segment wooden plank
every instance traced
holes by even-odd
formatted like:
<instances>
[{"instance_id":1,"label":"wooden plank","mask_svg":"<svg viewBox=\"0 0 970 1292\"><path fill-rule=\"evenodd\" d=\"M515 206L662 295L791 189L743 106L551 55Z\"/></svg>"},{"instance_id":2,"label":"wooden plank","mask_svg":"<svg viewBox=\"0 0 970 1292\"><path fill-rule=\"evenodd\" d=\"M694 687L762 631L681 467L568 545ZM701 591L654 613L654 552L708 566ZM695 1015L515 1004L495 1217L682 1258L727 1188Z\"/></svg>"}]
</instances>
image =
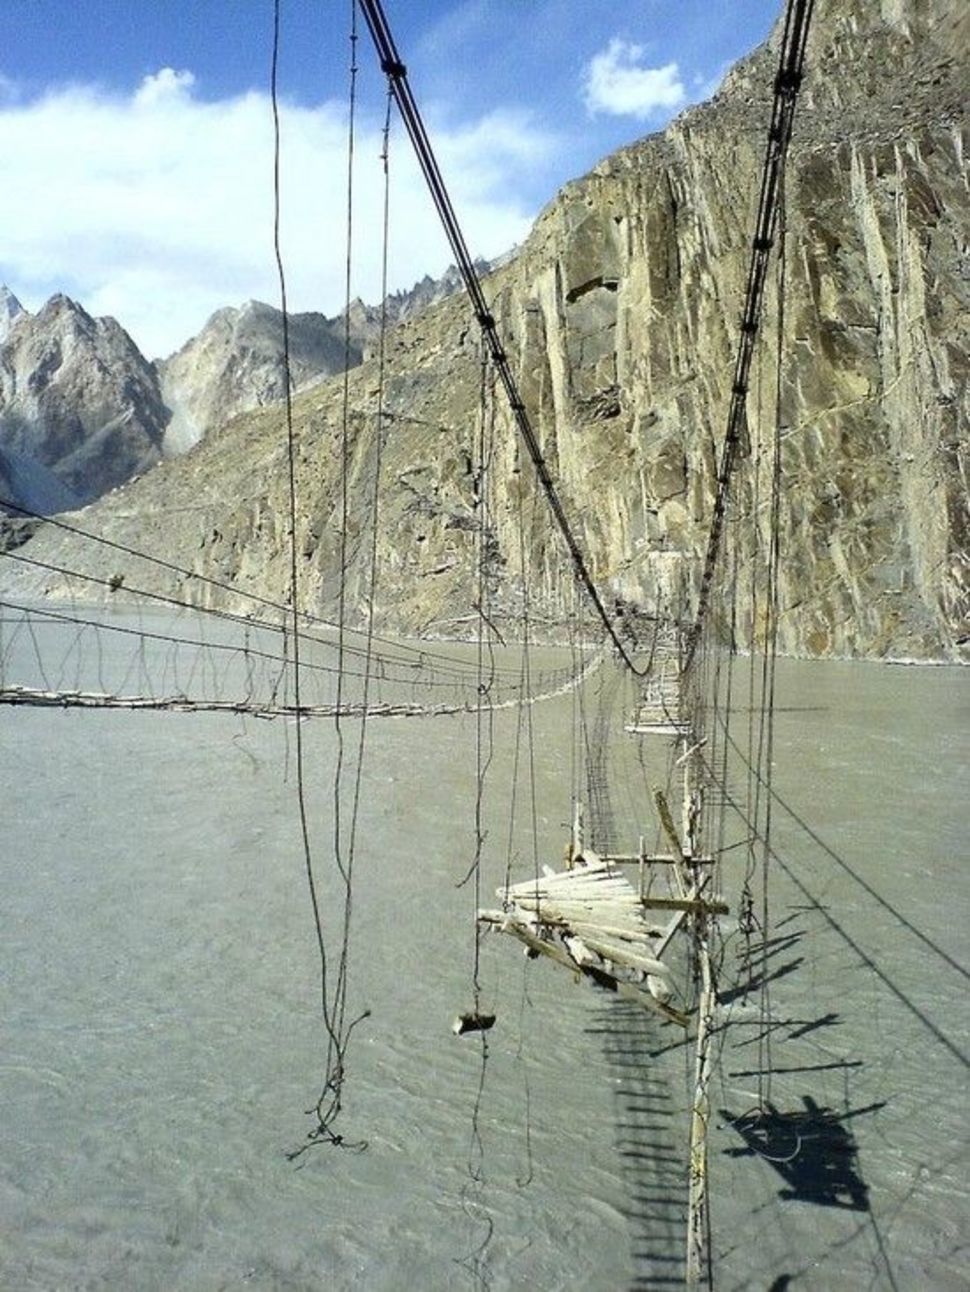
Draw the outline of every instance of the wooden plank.
<instances>
[{"instance_id":1,"label":"wooden plank","mask_svg":"<svg viewBox=\"0 0 970 1292\"><path fill-rule=\"evenodd\" d=\"M509 892L530 890L551 885L594 885L606 882L619 883L628 882L604 864L596 867L579 867L575 869L534 876L509 886Z\"/></svg>"},{"instance_id":2,"label":"wooden plank","mask_svg":"<svg viewBox=\"0 0 970 1292\"><path fill-rule=\"evenodd\" d=\"M654 950L658 956L662 955L676 932L686 919L687 911L677 911L673 916L662 934L658 943ZM693 898L699 897L707 886L710 880L710 874L704 874L688 895Z\"/></svg>"},{"instance_id":3,"label":"wooden plank","mask_svg":"<svg viewBox=\"0 0 970 1292\"><path fill-rule=\"evenodd\" d=\"M620 980L604 971L593 967L579 965L556 943L545 941L523 926L510 919L505 912L479 911L478 918L480 922L493 925L519 939L532 951L545 956L578 974L582 974L621 997L632 1001L685 1029L689 1026L689 1015L657 1000L648 993Z\"/></svg>"},{"instance_id":4,"label":"wooden plank","mask_svg":"<svg viewBox=\"0 0 970 1292\"><path fill-rule=\"evenodd\" d=\"M632 887L624 876L617 872L603 869L594 872L585 873L578 871L539 877L526 881L521 881L508 887L510 893L552 890L583 890L596 891L613 888L618 890L625 887L632 891Z\"/></svg>"},{"instance_id":5,"label":"wooden plank","mask_svg":"<svg viewBox=\"0 0 970 1292\"><path fill-rule=\"evenodd\" d=\"M656 955L649 939L661 936L663 931L650 926L638 924L623 928L616 926L602 924L598 921L587 921L568 919L555 915L542 913L538 922L546 926L573 933L582 940L587 941L591 938L602 938L616 940L621 944L627 942L635 954L638 947L652 955ZM649 972L661 972L651 968Z\"/></svg>"},{"instance_id":6,"label":"wooden plank","mask_svg":"<svg viewBox=\"0 0 970 1292\"><path fill-rule=\"evenodd\" d=\"M682 736L690 730L689 723L676 723L668 721L653 723L635 721L624 725L625 732L629 734L650 735Z\"/></svg>"},{"instance_id":7,"label":"wooden plank","mask_svg":"<svg viewBox=\"0 0 970 1292\"><path fill-rule=\"evenodd\" d=\"M525 911L535 912L542 918L549 920L553 918L569 922L585 919L589 923L595 923L611 920L618 925L639 923L642 907L639 899L634 895L629 905L621 906L615 903L607 903L561 902L553 903L520 898L514 905Z\"/></svg>"},{"instance_id":8,"label":"wooden plank","mask_svg":"<svg viewBox=\"0 0 970 1292\"><path fill-rule=\"evenodd\" d=\"M598 921L594 924L574 923L572 926L579 936L583 936L583 930L598 931L609 937L616 937L638 942L647 939L661 938L666 930L655 925L641 924L632 925L625 927L605 925ZM652 953L656 954L653 948L649 947Z\"/></svg>"},{"instance_id":9,"label":"wooden plank","mask_svg":"<svg viewBox=\"0 0 970 1292\"><path fill-rule=\"evenodd\" d=\"M591 884L537 884L521 885L497 890L497 894L511 901L564 901L615 902L621 905L628 902L636 902L639 895L625 879Z\"/></svg>"},{"instance_id":10,"label":"wooden plank","mask_svg":"<svg viewBox=\"0 0 970 1292\"><path fill-rule=\"evenodd\" d=\"M509 893L585 893L633 893L634 889L630 881L618 872L598 871L595 875L577 876L545 876L538 880L531 880L524 884L514 884L509 886Z\"/></svg>"},{"instance_id":11,"label":"wooden plank","mask_svg":"<svg viewBox=\"0 0 970 1292\"><path fill-rule=\"evenodd\" d=\"M669 978L670 970L666 965L652 957L629 950L618 942L592 933L581 933L576 929L577 935L585 945L611 961L623 964L630 968L643 971L657 977Z\"/></svg>"},{"instance_id":12,"label":"wooden plank","mask_svg":"<svg viewBox=\"0 0 970 1292\"><path fill-rule=\"evenodd\" d=\"M642 900L642 904L645 909L663 909L687 912L697 912L722 915L729 913L729 907L726 903L718 901L708 902L694 898L688 897L682 898L654 898L646 897Z\"/></svg>"},{"instance_id":13,"label":"wooden plank","mask_svg":"<svg viewBox=\"0 0 970 1292\"><path fill-rule=\"evenodd\" d=\"M673 848L678 860L685 861L686 857L683 846L673 821L670 809L663 791L658 788L653 791L656 805L661 824Z\"/></svg>"}]
</instances>

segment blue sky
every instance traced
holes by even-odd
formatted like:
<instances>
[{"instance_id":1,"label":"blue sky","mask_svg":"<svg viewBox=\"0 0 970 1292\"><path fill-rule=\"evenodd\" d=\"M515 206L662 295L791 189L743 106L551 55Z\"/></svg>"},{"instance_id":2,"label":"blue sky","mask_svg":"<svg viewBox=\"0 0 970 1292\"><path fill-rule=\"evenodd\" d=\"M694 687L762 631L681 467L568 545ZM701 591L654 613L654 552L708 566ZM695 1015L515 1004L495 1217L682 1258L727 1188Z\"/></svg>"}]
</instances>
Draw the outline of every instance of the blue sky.
<instances>
[{"instance_id":1,"label":"blue sky","mask_svg":"<svg viewBox=\"0 0 970 1292\"><path fill-rule=\"evenodd\" d=\"M213 309L254 297L276 302L271 236L271 124L268 99L273 0L0 0L0 144L6 173L0 189L0 275L31 309L57 289L77 297L91 312L115 314L150 355L167 354L201 327ZM726 6L705 0L385 0L386 11L473 252L493 257L524 237L531 221L564 181L589 169L602 155L662 126L684 106L708 95L730 64L765 38L781 7L780 0L738 0ZM293 307L335 313L342 307L345 143L350 0L282 0L283 232ZM359 118L354 292L371 301L379 294L379 247L372 231L380 197L379 135L384 91L363 18L359 18ZM400 132L392 145L391 287L406 287L425 272L440 274L449 262Z\"/></svg>"}]
</instances>

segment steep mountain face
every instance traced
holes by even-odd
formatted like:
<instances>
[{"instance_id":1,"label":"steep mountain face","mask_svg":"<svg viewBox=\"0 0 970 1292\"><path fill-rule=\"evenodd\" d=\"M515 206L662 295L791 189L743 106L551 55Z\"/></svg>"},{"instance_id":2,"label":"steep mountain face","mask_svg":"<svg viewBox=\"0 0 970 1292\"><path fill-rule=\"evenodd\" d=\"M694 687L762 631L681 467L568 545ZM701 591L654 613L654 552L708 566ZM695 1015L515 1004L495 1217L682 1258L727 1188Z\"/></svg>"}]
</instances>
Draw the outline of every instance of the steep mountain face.
<instances>
[{"instance_id":1,"label":"steep mountain face","mask_svg":"<svg viewBox=\"0 0 970 1292\"><path fill-rule=\"evenodd\" d=\"M784 313L774 283L767 297L763 332L784 337L780 369L770 347L756 366L747 403L753 451L745 462L740 511L762 515L765 484L759 441L773 427L779 378L782 437L782 648L797 653L953 657L967 636L967 341L965 119L968 22L963 5L944 0L819 0L785 186ZM737 67L713 103L689 110L664 131L608 158L588 176L566 187L543 213L516 259L489 277L486 289L552 473L604 596L652 611L697 588L731 383L777 54L770 45ZM523 579L519 534L523 516L533 614L562 619L573 597L565 562L504 414L482 399L477 333L464 299L450 299L398 327L389 346L385 399L392 414L383 442L377 607L383 626L446 633L468 620L475 556L475 445L482 421L496 430L489 472L489 558L500 614L517 606ZM244 589L282 598L288 577L285 439L278 408L242 416L188 456L157 469L86 516L87 526ZM342 382L321 385L296 400L298 535L304 603L332 614L337 592ZM350 376L348 604L359 613L364 602L370 474L375 460L376 369L367 362ZM75 566L97 558L44 532L29 543L36 554L68 551ZM203 602L227 595L187 578L181 592ZM136 582L149 587L163 575L143 565Z\"/></svg>"},{"instance_id":2,"label":"steep mountain face","mask_svg":"<svg viewBox=\"0 0 970 1292\"><path fill-rule=\"evenodd\" d=\"M285 390L282 364L283 318L280 310L260 302L250 301L240 308L227 307L214 313L200 333L169 358L156 362L163 397L172 414L163 442L167 457L187 451L209 431L237 414L281 401ZM359 299L352 302L347 313L332 318L313 312L290 314L288 320L289 362L292 385L296 391L356 366L376 347L382 325L392 326L447 298L461 288L460 274L452 267L439 280L426 276L410 290L391 294L382 306L368 306Z\"/></svg>"},{"instance_id":3,"label":"steep mountain face","mask_svg":"<svg viewBox=\"0 0 970 1292\"><path fill-rule=\"evenodd\" d=\"M35 316L22 310L14 315L0 349L0 473L15 496L13 501L40 511L81 504L124 482L158 461L163 431L168 418L153 369L121 327L111 318L94 319L66 296L54 296Z\"/></svg>"},{"instance_id":4,"label":"steep mountain face","mask_svg":"<svg viewBox=\"0 0 970 1292\"><path fill-rule=\"evenodd\" d=\"M282 363L283 319L281 311L253 300L239 308L227 307L214 313L200 333L169 358L157 362L163 400L173 413L163 442L167 456L189 450L211 428L240 412L282 400L286 388ZM348 357L352 367L359 363L363 352L355 336L346 355L343 321L315 313L297 313L288 318L290 376L295 389L343 371Z\"/></svg>"},{"instance_id":5,"label":"steep mountain face","mask_svg":"<svg viewBox=\"0 0 970 1292\"><path fill-rule=\"evenodd\" d=\"M371 358L375 353L382 327L392 327L415 318L424 311L463 291L463 281L457 268L452 264L438 280L426 275L409 290L391 293L381 305L367 305L357 297L351 304L348 311L351 335L359 345L363 359ZM486 275L511 259L513 252L492 262L476 257L475 265L480 276ZM341 325L345 314L340 316Z\"/></svg>"}]
</instances>

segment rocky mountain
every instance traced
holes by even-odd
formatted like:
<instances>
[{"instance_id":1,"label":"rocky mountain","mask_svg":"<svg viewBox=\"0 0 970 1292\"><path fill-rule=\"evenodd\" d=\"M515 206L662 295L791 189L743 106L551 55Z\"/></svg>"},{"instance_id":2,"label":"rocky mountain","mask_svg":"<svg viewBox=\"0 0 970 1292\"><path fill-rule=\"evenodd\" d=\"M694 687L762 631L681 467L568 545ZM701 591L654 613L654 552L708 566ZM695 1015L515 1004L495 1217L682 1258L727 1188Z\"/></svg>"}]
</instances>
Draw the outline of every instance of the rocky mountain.
<instances>
[{"instance_id":1,"label":"rocky mountain","mask_svg":"<svg viewBox=\"0 0 970 1292\"><path fill-rule=\"evenodd\" d=\"M967 640L968 471L966 77L970 17L957 0L818 0L786 181L784 318L772 285L763 322L767 337L782 327L782 648L797 653L953 657ZM551 201L514 261L488 278L487 292L549 465L604 596L651 611L699 576L731 383L772 90L777 36L734 70L713 102L689 110L663 131L610 157ZM476 329L463 299L451 298L400 325L389 348L385 397L393 416L384 430L377 605L383 627L437 633L467 621L477 525L472 464L482 411ZM281 598L288 578L285 439L278 407L240 416L185 457L164 464L88 513L86 525L245 590ZM503 412L497 412L490 470L490 556L500 610L513 611L521 588L520 519L528 520L525 543L534 613L563 618L573 595L561 553ZM295 400L302 600L327 614L336 604L342 382L321 384ZM352 527L349 535L348 604L359 612L364 602L369 471L375 460L376 365L364 362L350 378ZM747 408L753 441L773 420L777 369L769 349L754 373ZM36 554L68 554L75 567L98 558L48 531L30 540ZM755 508L759 458L746 461L742 510ZM217 591L186 577L179 594L210 602ZM146 566L137 572L142 587L168 577Z\"/></svg>"},{"instance_id":2,"label":"rocky mountain","mask_svg":"<svg viewBox=\"0 0 970 1292\"><path fill-rule=\"evenodd\" d=\"M251 300L240 308L227 307L214 313L200 333L168 359L156 361L163 399L173 414L165 435L164 450L169 457L190 449L204 434L238 413L280 401L284 393L282 364L283 319L279 309ZM333 318L313 312L291 314L288 319L290 375L296 391L358 365L376 346L383 322L391 327L455 293L462 285L459 273L453 266L439 280L426 276L411 289L389 295L383 307L354 300L348 311ZM487 271L488 265L481 261L480 270Z\"/></svg>"},{"instance_id":3,"label":"rocky mountain","mask_svg":"<svg viewBox=\"0 0 970 1292\"><path fill-rule=\"evenodd\" d=\"M452 264L438 280L426 275L409 290L390 294L382 305L367 305L358 298L351 303L349 310L351 334L360 345L362 360L372 357L376 349L382 325L392 327L414 318L423 311L464 290L462 278L456 267ZM514 251L493 261L476 258L475 264L479 277L484 277L512 259Z\"/></svg>"},{"instance_id":4,"label":"rocky mountain","mask_svg":"<svg viewBox=\"0 0 970 1292\"><path fill-rule=\"evenodd\" d=\"M126 332L112 318L93 318L67 296L55 295L35 316L23 310L8 291L3 308L8 320L6 334L0 343L0 478L21 505L44 511L85 503L160 461L162 437L169 413L161 401L155 373Z\"/></svg>"},{"instance_id":5,"label":"rocky mountain","mask_svg":"<svg viewBox=\"0 0 970 1292\"><path fill-rule=\"evenodd\" d=\"M280 401L285 392L282 362L283 320L281 311L254 300L238 308L226 307L213 314L201 332L170 357L156 362L162 397L172 413L163 444L168 455L184 452L198 442L206 431L239 412ZM345 364L344 322L316 313L294 313L288 319L291 381L296 389L343 371ZM362 358L362 345L353 335L349 352L350 366L355 366Z\"/></svg>"},{"instance_id":6,"label":"rocky mountain","mask_svg":"<svg viewBox=\"0 0 970 1292\"><path fill-rule=\"evenodd\" d=\"M35 316L30 316L7 286L0 287L0 496L45 515L87 503L161 460L188 451L207 433L237 414L283 399L282 312L257 300L215 312L200 332L170 357L149 363L113 319L94 319L66 296L56 296ZM409 290L390 295L383 309L356 300L349 309L349 335L344 313L333 318L312 311L288 316L291 381L297 391L359 364L379 338L382 314L390 326L453 294L462 283L452 268L438 281L427 276Z\"/></svg>"},{"instance_id":7,"label":"rocky mountain","mask_svg":"<svg viewBox=\"0 0 970 1292\"><path fill-rule=\"evenodd\" d=\"M164 444L168 457L187 451L208 432L237 413L279 402L283 397L283 314L272 306L250 300L238 310L230 306L216 312L202 330L171 357L157 361L163 399L172 412ZM380 335L382 317L388 327L412 317L461 289L461 274L453 267L436 280L428 275L406 292L393 292L381 306L354 300L347 311L332 319L316 313L289 314L289 370L294 389L300 390L368 359Z\"/></svg>"}]
</instances>

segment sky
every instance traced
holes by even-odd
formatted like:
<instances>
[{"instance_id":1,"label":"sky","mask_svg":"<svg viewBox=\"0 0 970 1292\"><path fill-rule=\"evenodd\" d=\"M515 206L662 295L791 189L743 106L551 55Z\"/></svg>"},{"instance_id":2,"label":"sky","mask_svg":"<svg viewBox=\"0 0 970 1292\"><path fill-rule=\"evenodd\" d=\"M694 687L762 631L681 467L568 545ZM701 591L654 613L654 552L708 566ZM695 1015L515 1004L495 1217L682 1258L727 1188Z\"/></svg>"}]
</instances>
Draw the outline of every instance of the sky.
<instances>
[{"instance_id":1,"label":"sky","mask_svg":"<svg viewBox=\"0 0 970 1292\"><path fill-rule=\"evenodd\" d=\"M214 309L254 299L280 304L273 245L273 122L269 98L274 0L0 0L0 279L33 311L56 291L74 297L91 313L114 315L149 357L166 356L199 331ZM383 0L383 6L471 252L492 259L523 240L534 218L560 187L615 149L661 128L685 106L710 96L730 64L764 40L782 6L777 0L470 0ZM280 0L281 236L290 309L338 314L346 301L349 80L353 0ZM362 16L358 18L351 295L377 303L381 287L383 183L382 135L387 90ZM390 182L389 289L406 289L426 273L439 277L451 260L401 127L392 125L388 163Z\"/></svg>"}]
</instances>

